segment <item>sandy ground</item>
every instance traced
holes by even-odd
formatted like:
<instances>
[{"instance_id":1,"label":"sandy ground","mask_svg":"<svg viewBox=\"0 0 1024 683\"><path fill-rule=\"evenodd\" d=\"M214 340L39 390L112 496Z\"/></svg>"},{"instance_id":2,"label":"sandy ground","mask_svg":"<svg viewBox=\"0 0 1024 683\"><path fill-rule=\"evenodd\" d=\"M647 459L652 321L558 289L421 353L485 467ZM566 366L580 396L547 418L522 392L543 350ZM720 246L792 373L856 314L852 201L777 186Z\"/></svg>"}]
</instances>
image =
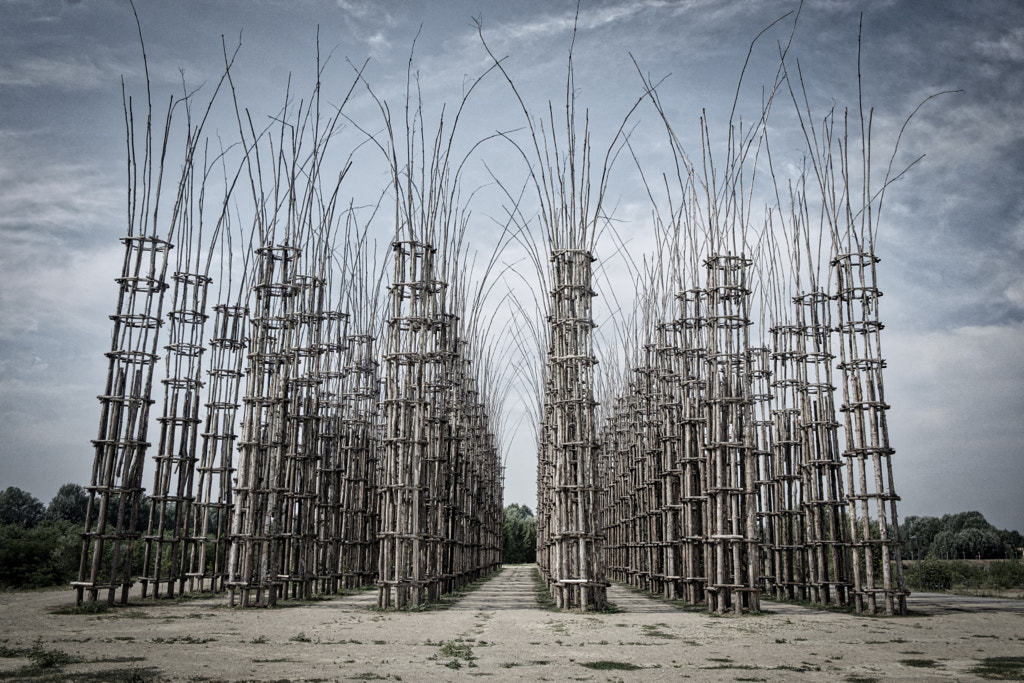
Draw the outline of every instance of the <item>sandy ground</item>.
<instances>
[{"instance_id":1,"label":"sandy ground","mask_svg":"<svg viewBox=\"0 0 1024 683\"><path fill-rule=\"evenodd\" d=\"M566 613L537 609L531 567L511 566L446 609L413 613L376 612L374 591L299 606L246 610L228 607L223 596L181 602L144 600L100 614L53 614L53 608L74 603L71 590L0 594L0 645L9 649L33 647L63 651L86 661L43 671L23 657L0 658L0 679L39 680L270 681L334 681L357 680L456 681L487 677L492 680L567 681L697 680L704 681L822 680L861 682L872 680L984 680L970 671L988 657L1024 657L1024 601L915 593L910 599L911 616L892 618L854 616L765 601L765 614L721 617L681 609L614 585L608 596L620 611L597 614Z\"/></svg>"}]
</instances>

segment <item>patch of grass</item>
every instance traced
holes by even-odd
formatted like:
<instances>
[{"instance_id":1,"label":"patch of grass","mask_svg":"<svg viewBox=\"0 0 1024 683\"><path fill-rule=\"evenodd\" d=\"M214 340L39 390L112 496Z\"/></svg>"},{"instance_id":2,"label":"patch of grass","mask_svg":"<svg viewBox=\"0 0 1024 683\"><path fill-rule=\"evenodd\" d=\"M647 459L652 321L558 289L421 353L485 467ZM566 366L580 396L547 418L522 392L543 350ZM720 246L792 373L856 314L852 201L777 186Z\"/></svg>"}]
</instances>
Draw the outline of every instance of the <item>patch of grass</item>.
<instances>
[{"instance_id":1,"label":"patch of grass","mask_svg":"<svg viewBox=\"0 0 1024 683\"><path fill-rule=\"evenodd\" d=\"M141 656L118 656L116 657L111 657L91 659L87 661L93 663L128 663L145 661L147 657Z\"/></svg>"},{"instance_id":2,"label":"patch of grass","mask_svg":"<svg viewBox=\"0 0 1024 683\"><path fill-rule=\"evenodd\" d=\"M151 667L143 668L117 668L96 670L84 672L77 672L72 676L58 670L48 673L35 670L22 671L26 674L17 678L11 678L7 680L28 680L34 683L65 683L69 681L76 683L154 683L158 681L166 680L159 669Z\"/></svg>"},{"instance_id":3,"label":"patch of grass","mask_svg":"<svg viewBox=\"0 0 1024 683\"><path fill-rule=\"evenodd\" d=\"M273 658L261 659L255 658L250 661L257 664L266 663L293 663L299 661L295 659L286 657L281 657L277 658Z\"/></svg>"},{"instance_id":4,"label":"patch of grass","mask_svg":"<svg viewBox=\"0 0 1024 683\"><path fill-rule=\"evenodd\" d=\"M532 576L537 606L539 609L547 611L558 611L555 601L545 581L538 568L535 566L532 572Z\"/></svg>"},{"instance_id":5,"label":"patch of grass","mask_svg":"<svg viewBox=\"0 0 1024 683\"><path fill-rule=\"evenodd\" d=\"M65 665L82 661L80 657L75 657L61 650L51 650L43 647L41 640L37 640L27 653L28 658L37 668L57 668Z\"/></svg>"},{"instance_id":6,"label":"patch of grass","mask_svg":"<svg viewBox=\"0 0 1024 683\"><path fill-rule=\"evenodd\" d=\"M451 657L468 661L475 659L472 650L472 645L468 643L461 643L454 641L446 641L441 645L440 650L441 654L447 657Z\"/></svg>"},{"instance_id":7,"label":"patch of grass","mask_svg":"<svg viewBox=\"0 0 1024 683\"><path fill-rule=\"evenodd\" d=\"M644 667L628 662L621 662L609 660L601 660L592 662L580 662L580 665L590 669L599 670L623 670L630 671L642 669Z\"/></svg>"},{"instance_id":8,"label":"patch of grass","mask_svg":"<svg viewBox=\"0 0 1024 683\"><path fill-rule=\"evenodd\" d=\"M348 677L347 681L348 680L386 680L389 678L386 676L382 676L374 672L365 672Z\"/></svg>"},{"instance_id":9,"label":"patch of grass","mask_svg":"<svg viewBox=\"0 0 1024 683\"><path fill-rule=\"evenodd\" d=\"M697 667L704 670L721 670L728 669L751 670L757 670L761 668L755 665L749 665L734 663L730 664L721 664L713 666Z\"/></svg>"},{"instance_id":10,"label":"patch of grass","mask_svg":"<svg viewBox=\"0 0 1024 683\"><path fill-rule=\"evenodd\" d=\"M654 625L643 625L642 628L644 632L643 635L649 637L667 639L677 639L677 636L661 629L669 626L663 623L659 623Z\"/></svg>"},{"instance_id":11,"label":"patch of grass","mask_svg":"<svg viewBox=\"0 0 1024 683\"><path fill-rule=\"evenodd\" d=\"M110 610L110 605L105 602L95 601L87 602L80 605L74 604L59 606L50 610L50 614L67 615L92 615L105 613Z\"/></svg>"},{"instance_id":12,"label":"patch of grass","mask_svg":"<svg viewBox=\"0 0 1024 683\"><path fill-rule=\"evenodd\" d=\"M204 638L192 636L191 633L183 636L175 636L166 638L162 637L155 637L151 639L151 642L157 644L205 644L211 642L215 642L216 638Z\"/></svg>"},{"instance_id":13,"label":"patch of grass","mask_svg":"<svg viewBox=\"0 0 1024 683\"><path fill-rule=\"evenodd\" d=\"M113 613L114 618L139 619L148 619L152 618L150 615L140 610L132 610L130 611Z\"/></svg>"},{"instance_id":14,"label":"patch of grass","mask_svg":"<svg viewBox=\"0 0 1024 683\"><path fill-rule=\"evenodd\" d=\"M979 660L978 664L972 668L969 672L983 678L993 680L1024 680L1024 656L1004 656L1002 657L992 657Z\"/></svg>"},{"instance_id":15,"label":"patch of grass","mask_svg":"<svg viewBox=\"0 0 1024 683\"><path fill-rule=\"evenodd\" d=\"M293 642L309 643L313 641L303 632L299 632L298 634L288 639Z\"/></svg>"},{"instance_id":16,"label":"patch of grass","mask_svg":"<svg viewBox=\"0 0 1024 683\"><path fill-rule=\"evenodd\" d=\"M472 650L472 643L465 641L461 638L455 640L445 641L438 643L440 651L439 655L450 659L443 664L448 668L455 669L461 669L464 661L471 668L475 668L477 664L473 663L476 658ZM440 657L436 654L429 659L435 660Z\"/></svg>"},{"instance_id":17,"label":"patch of grass","mask_svg":"<svg viewBox=\"0 0 1024 683\"><path fill-rule=\"evenodd\" d=\"M843 679L844 683L880 683L880 679L873 677L854 674L850 674Z\"/></svg>"},{"instance_id":18,"label":"patch of grass","mask_svg":"<svg viewBox=\"0 0 1024 683\"><path fill-rule=\"evenodd\" d=\"M268 642L264 635L260 635L250 641L250 644L264 644Z\"/></svg>"},{"instance_id":19,"label":"patch of grass","mask_svg":"<svg viewBox=\"0 0 1024 683\"><path fill-rule=\"evenodd\" d=\"M762 668L754 665L741 664L734 661L728 657L723 658L708 658L708 661L718 663L712 666L708 666L698 667L698 668L707 670L728 669L756 670Z\"/></svg>"},{"instance_id":20,"label":"patch of grass","mask_svg":"<svg viewBox=\"0 0 1024 683\"><path fill-rule=\"evenodd\" d=\"M899 663L905 666L917 668L938 668L939 666L935 660L921 658L923 659L908 659L898 660Z\"/></svg>"}]
</instances>

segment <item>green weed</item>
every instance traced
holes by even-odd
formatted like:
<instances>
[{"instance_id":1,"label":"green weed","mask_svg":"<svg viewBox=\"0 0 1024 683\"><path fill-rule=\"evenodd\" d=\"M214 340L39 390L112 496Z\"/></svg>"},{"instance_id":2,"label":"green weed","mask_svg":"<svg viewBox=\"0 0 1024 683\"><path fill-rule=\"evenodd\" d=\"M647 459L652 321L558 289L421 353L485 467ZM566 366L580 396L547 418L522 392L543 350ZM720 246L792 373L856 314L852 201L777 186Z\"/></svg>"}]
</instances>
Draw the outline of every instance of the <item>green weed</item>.
<instances>
[{"instance_id":1,"label":"green weed","mask_svg":"<svg viewBox=\"0 0 1024 683\"><path fill-rule=\"evenodd\" d=\"M108 603L97 601L87 601L80 605L74 604L56 607L50 611L51 614L66 615L92 615L105 613L109 611L110 607Z\"/></svg>"},{"instance_id":2,"label":"green weed","mask_svg":"<svg viewBox=\"0 0 1024 683\"><path fill-rule=\"evenodd\" d=\"M905 659L897 661L899 663L905 666L917 668L936 668L939 666L934 659Z\"/></svg>"},{"instance_id":3,"label":"green weed","mask_svg":"<svg viewBox=\"0 0 1024 683\"><path fill-rule=\"evenodd\" d=\"M580 665L590 669L599 670L623 670L630 671L642 669L644 667L628 662L621 662L609 660L601 660L592 662L580 662Z\"/></svg>"},{"instance_id":4,"label":"green weed","mask_svg":"<svg viewBox=\"0 0 1024 683\"><path fill-rule=\"evenodd\" d=\"M43 647L41 640L37 640L35 644L28 650L27 655L28 659L38 668L56 668L69 664L82 661L81 658L75 657L61 650L50 650Z\"/></svg>"},{"instance_id":5,"label":"green weed","mask_svg":"<svg viewBox=\"0 0 1024 683\"><path fill-rule=\"evenodd\" d=\"M982 659L970 672L982 678L994 680L1024 680L1024 656L1004 656L1002 657L993 657Z\"/></svg>"}]
</instances>

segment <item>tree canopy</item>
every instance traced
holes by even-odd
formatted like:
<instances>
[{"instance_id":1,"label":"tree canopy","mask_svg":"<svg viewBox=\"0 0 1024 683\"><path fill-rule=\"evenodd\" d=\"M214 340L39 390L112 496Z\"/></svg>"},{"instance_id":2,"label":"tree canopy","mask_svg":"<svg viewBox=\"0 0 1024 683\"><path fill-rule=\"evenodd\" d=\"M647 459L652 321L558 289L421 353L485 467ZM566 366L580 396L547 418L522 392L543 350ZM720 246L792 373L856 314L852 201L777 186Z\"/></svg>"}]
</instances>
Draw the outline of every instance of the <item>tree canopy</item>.
<instances>
[{"instance_id":1,"label":"tree canopy","mask_svg":"<svg viewBox=\"0 0 1024 683\"><path fill-rule=\"evenodd\" d=\"M63 520L75 524L80 524L85 522L88 500L88 494L81 485L73 483L66 483L60 488L47 507L46 514L46 519Z\"/></svg>"},{"instance_id":2,"label":"tree canopy","mask_svg":"<svg viewBox=\"0 0 1024 683\"><path fill-rule=\"evenodd\" d=\"M11 486L0 493L0 524L17 525L27 529L35 526L42 520L45 513L45 507L41 502L29 493L17 487Z\"/></svg>"},{"instance_id":3,"label":"tree canopy","mask_svg":"<svg viewBox=\"0 0 1024 683\"><path fill-rule=\"evenodd\" d=\"M930 557L936 559L1005 559L1019 557L1024 541L1019 531L997 529L987 521L979 511L970 511L944 515L940 518L925 516L910 516L905 519L901 529L901 539L904 545L904 558Z\"/></svg>"},{"instance_id":4,"label":"tree canopy","mask_svg":"<svg viewBox=\"0 0 1024 683\"><path fill-rule=\"evenodd\" d=\"M503 563L509 564L532 563L536 561L536 520L533 513L528 506L513 503L505 507L503 527Z\"/></svg>"}]
</instances>

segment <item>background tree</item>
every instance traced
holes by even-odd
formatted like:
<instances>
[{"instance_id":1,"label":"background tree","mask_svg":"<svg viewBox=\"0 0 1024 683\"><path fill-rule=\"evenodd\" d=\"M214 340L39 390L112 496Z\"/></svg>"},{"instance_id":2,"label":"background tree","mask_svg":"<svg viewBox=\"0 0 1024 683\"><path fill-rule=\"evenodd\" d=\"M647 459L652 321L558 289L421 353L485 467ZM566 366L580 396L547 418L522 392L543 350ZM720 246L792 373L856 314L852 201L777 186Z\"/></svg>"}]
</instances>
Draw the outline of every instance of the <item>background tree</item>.
<instances>
[{"instance_id":1,"label":"background tree","mask_svg":"<svg viewBox=\"0 0 1024 683\"><path fill-rule=\"evenodd\" d=\"M909 552L912 558L917 559L919 555L923 556L928 553L937 535L943 528L941 520L937 517L925 516L908 516L904 521L901 530L901 540L904 546Z\"/></svg>"},{"instance_id":2,"label":"background tree","mask_svg":"<svg viewBox=\"0 0 1024 683\"><path fill-rule=\"evenodd\" d=\"M88 496L85 490L81 485L73 483L66 483L60 488L47 507L46 520L63 520L75 524L82 524L85 520L88 501Z\"/></svg>"},{"instance_id":3,"label":"background tree","mask_svg":"<svg viewBox=\"0 0 1024 683\"><path fill-rule=\"evenodd\" d=\"M920 551L923 558L948 559L1006 559L1019 558L1024 541L1018 531L997 529L985 519L979 511L970 511L944 515L940 518L924 516L911 516L906 518L900 529L901 540L909 553L908 559L916 559Z\"/></svg>"},{"instance_id":4,"label":"background tree","mask_svg":"<svg viewBox=\"0 0 1024 683\"><path fill-rule=\"evenodd\" d=\"M979 511L968 511L957 513L944 515L941 520L943 528L956 533L968 529L976 529L981 530L994 529Z\"/></svg>"},{"instance_id":5,"label":"background tree","mask_svg":"<svg viewBox=\"0 0 1024 683\"><path fill-rule=\"evenodd\" d=\"M528 506L513 503L504 508L504 518L502 534L503 538L503 562L508 564L531 563L536 562L536 518Z\"/></svg>"},{"instance_id":6,"label":"background tree","mask_svg":"<svg viewBox=\"0 0 1024 683\"><path fill-rule=\"evenodd\" d=\"M32 495L16 487L9 487L0 494L0 524L17 525L27 529L36 526L43 518L45 511L44 505Z\"/></svg>"}]
</instances>

